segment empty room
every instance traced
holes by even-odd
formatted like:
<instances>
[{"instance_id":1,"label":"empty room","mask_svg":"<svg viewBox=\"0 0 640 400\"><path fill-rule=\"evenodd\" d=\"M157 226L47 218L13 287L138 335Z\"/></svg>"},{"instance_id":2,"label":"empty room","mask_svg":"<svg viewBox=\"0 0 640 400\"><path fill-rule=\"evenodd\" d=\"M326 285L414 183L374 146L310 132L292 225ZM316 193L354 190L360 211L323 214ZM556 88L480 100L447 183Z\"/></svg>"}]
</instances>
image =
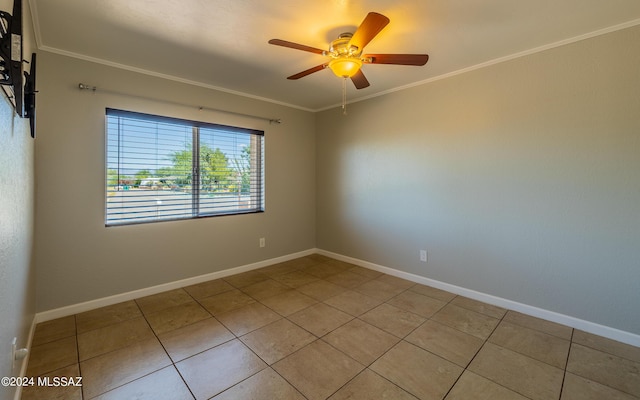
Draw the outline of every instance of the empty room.
<instances>
[{"instance_id":1,"label":"empty room","mask_svg":"<svg viewBox=\"0 0 640 400\"><path fill-rule=\"evenodd\" d=\"M0 0L0 400L226 399L640 400L640 35L640 3L635 0L489 1L326 0L315 1L23 0Z\"/></svg>"}]
</instances>

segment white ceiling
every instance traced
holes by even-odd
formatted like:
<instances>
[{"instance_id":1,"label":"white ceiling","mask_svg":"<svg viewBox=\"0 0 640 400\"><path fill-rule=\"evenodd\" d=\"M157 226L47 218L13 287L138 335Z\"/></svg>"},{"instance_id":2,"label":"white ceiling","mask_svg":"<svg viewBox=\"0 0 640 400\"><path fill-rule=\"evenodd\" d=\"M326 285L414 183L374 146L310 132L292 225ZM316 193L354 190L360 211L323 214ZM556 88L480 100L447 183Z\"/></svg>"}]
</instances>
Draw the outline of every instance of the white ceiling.
<instances>
[{"instance_id":1,"label":"white ceiling","mask_svg":"<svg viewBox=\"0 0 640 400\"><path fill-rule=\"evenodd\" d=\"M320 110L339 104L341 97L341 81L327 69L295 81L284 79L288 76L325 62L324 56L267 44L268 39L277 38L324 49L342 32L354 31L370 10L389 16L391 23L365 48L365 53L429 53L430 59L425 67L382 65L364 65L363 70L372 86L358 91L349 83L348 98L352 101L409 86L468 69L629 26L640 24L640 0L296 0L29 0L39 49L260 98L309 110Z\"/></svg>"}]
</instances>

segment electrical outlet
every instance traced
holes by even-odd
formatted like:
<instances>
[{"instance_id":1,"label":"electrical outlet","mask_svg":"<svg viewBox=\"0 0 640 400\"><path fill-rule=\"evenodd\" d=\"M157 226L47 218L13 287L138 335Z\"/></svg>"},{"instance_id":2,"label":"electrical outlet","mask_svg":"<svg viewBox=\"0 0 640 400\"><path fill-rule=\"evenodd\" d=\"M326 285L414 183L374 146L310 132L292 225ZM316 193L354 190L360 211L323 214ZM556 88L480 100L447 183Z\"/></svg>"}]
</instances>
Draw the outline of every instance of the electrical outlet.
<instances>
[{"instance_id":1,"label":"electrical outlet","mask_svg":"<svg viewBox=\"0 0 640 400\"><path fill-rule=\"evenodd\" d=\"M264 237L259 239L259 246L260 248L264 248L266 246L265 239Z\"/></svg>"},{"instance_id":2,"label":"electrical outlet","mask_svg":"<svg viewBox=\"0 0 640 400\"><path fill-rule=\"evenodd\" d=\"M15 336L12 341L11 357L12 363L12 372L15 367L15 362L16 358L15 358L17 346L17 339Z\"/></svg>"},{"instance_id":3,"label":"electrical outlet","mask_svg":"<svg viewBox=\"0 0 640 400\"><path fill-rule=\"evenodd\" d=\"M16 361L20 361L27 357L28 353L29 352L27 348L23 348L17 349L17 339L15 336L12 341L11 359L12 361L12 372L15 367Z\"/></svg>"},{"instance_id":4,"label":"electrical outlet","mask_svg":"<svg viewBox=\"0 0 640 400\"><path fill-rule=\"evenodd\" d=\"M428 262L428 254L426 250L420 250L420 261L426 263Z\"/></svg>"}]
</instances>

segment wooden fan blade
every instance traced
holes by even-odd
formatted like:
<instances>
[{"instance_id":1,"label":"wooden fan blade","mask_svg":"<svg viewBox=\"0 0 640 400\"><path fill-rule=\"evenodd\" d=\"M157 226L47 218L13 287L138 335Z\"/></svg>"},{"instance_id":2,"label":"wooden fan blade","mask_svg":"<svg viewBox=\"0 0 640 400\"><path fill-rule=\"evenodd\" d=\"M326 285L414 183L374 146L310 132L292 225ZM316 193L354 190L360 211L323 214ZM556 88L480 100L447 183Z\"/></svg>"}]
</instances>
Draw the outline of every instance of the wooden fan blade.
<instances>
[{"instance_id":1,"label":"wooden fan blade","mask_svg":"<svg viewBox=\"0 0 640 400\"><path fill-rule=\"evenodd\" d=\"M288 77L287 78L287 79L292 80L300 79L301 78L311 74L322 70L326 68L329 65L326 63L311 68L301 72Z\"/></svg>"},{"instance_id":2,"label":"wooden fan blade","mask_svg":"<svg viewBox=\"0 0 640 400\"><path fill-rule=\"evenodd\" d=\"M292 42L279 39L272 39L268 41L269 44L276 45L289 48L305 51L317 54L323 55L324 51L323 50L308 46Z\"/></svg>"},{"instance_id":3,"label":"wooden fan blade","mask_svg":"<svg viewBox=\"0 0 640 400\"><path fill-rule=\"evenodd\" d=\"M388 64L405 65L422 66L426 64L429 58L428 54L368 54L362 57L367 63L378 64ZM368 62L367 59L372 59Z\"/></svg>"},{"instance_id":4,"label":"wooden fan blade","mask_svg":"<svg viewBox=\"0 0 640 400\"><path fill-rule=\"evenodd\" d=\"M370 12L365 18L354 34L350 41L350 46L355 46L362 50L390 21L389 18L381 14L373 12Z\"/></svg>"},{"instance_id":5,"label":"wooden fan blade","mask_svg":"<svg viewBox=\"0 0 640 400\"><path fill-rule=\"evenodd\" d=\"M362 71L363 70L359 70L356 74L351 77L351 79L353 83L357 89L362 89L367 87L371 85L370 84L365 76Z\"/></svg>"}]
</instances>

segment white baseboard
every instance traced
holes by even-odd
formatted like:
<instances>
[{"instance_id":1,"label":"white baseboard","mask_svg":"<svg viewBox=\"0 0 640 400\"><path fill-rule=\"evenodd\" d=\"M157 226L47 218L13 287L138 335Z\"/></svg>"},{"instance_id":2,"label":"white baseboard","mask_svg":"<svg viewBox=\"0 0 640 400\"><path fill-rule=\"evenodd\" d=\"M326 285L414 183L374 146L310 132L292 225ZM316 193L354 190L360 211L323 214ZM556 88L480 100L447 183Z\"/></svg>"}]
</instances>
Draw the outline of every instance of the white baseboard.
<instances>
[{"instance_id":1,"label":"white baseboard","mask_svg":"<svg viewBox=\"0 0 640 400\"><path fill-rule=\"evenodd\" d=\"M59 308L36 313L35 318L35 323L39 323L80 313L130 300L155 294L228 276L260 268L316 253L316 248L307 250L249 264L211 273L145 288L88 301Z\"/></svg>"},{"instance_id":2,"label":"white baseboard","mask_svg":"<svg viewBox=\"0 0 640 400\"><path fill-rule=\"evenodd\" d=\"M323 255L370 269L418 283L426 285L490 304L567 326L633 346L640 347L640 335L620 330L570 316L532 306L461 287L383 266L317 248L317 253Z\"/></svg>"},{"instance_id":3,"label":"white baseboard","mask_svg":"<svg viewBox=\"0 0 640 400\"><path fill-rule=\"evenodd\" d=\"M640 347L640 335L635 334L566 315L465 288L369 262L320 249L310 249L304 251L220 271L172 282L115 295L38 313L35 316L31 334L32 336L35 324L46 321L67 316L126 301L175 289L256 269L316 253L387 274L443 290L473 299L546 320L554 322L634 346ZM32 337L29 337L29 350Z\"/></svg>"}]
</instances>

